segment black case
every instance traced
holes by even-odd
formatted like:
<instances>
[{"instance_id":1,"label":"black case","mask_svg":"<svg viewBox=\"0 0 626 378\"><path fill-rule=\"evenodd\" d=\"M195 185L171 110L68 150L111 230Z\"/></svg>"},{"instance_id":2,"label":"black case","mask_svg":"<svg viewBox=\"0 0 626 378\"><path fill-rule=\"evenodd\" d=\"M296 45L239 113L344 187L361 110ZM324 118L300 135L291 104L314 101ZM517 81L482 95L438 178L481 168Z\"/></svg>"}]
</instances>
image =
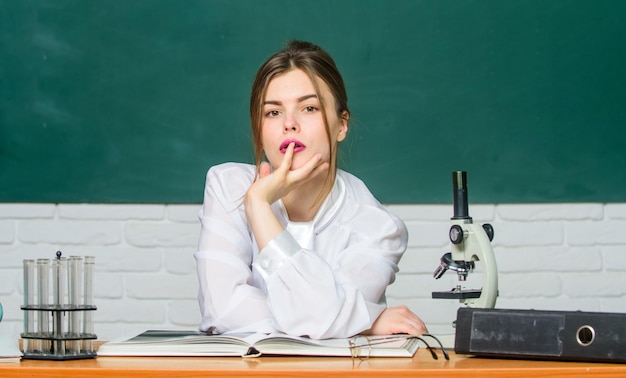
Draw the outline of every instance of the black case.
<instances>
[{"instance_id":1,"label":"black case","mask_svg":"<svg viewBox=\"0 0 626 378\"><path fill-rule=\"evenodd\" d=\"M626 362L626 314L593 312L500 309L487 309L463 307L457 311L455 353L489 357L578 361L606 362Z\"/></svg>"}]
</instances>

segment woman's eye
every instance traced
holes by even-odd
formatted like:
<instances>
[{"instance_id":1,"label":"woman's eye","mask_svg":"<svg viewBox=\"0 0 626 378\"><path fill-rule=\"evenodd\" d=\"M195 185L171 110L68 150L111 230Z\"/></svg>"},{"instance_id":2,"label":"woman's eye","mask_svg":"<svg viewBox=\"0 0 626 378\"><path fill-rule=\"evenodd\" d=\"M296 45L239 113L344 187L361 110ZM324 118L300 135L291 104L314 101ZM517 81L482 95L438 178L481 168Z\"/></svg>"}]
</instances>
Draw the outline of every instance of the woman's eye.
<instances>
[{"instance_id":1,"label":"woman's eye","mask_svg":"<svg viewBox=\"0 0 626 378\"><path fill-rule=\"evenodd\" d=\"M314 106L306 106L304 109L305 112L314 112L318 110L318 108Z\"/></svg>"},{"instance_id":2,"label":"woman's eye","mask_svg":"<svg viewBox=\"0 0 626 378\"><path fill-rule=\"evenodd\" d=\"M265 113L266 118L267 117L276 117L281 113L277 110L271 110Z\"/></svg>"}]
</instances>

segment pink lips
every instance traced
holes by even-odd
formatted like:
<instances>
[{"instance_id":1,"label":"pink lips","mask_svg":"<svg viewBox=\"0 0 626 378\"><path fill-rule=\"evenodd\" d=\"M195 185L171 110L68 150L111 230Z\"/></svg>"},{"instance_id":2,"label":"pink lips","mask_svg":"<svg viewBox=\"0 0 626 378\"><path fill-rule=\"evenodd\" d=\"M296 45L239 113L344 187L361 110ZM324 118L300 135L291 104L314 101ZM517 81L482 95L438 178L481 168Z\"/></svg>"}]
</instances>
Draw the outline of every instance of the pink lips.
<instances>
[{"instance_id":1,"label":"pink lips","mask_svg":"<svg viewBox=\"0 0 626 378\"><path fill-rule=\"evenodd\" d=\"M290 143L294 143L294 153L296 153L304 150L306 147L303 143L297 140L293 139L290 139L286 140L281 144L279 148L281 153L285 154Z\"/></svg>"}]
</instances>

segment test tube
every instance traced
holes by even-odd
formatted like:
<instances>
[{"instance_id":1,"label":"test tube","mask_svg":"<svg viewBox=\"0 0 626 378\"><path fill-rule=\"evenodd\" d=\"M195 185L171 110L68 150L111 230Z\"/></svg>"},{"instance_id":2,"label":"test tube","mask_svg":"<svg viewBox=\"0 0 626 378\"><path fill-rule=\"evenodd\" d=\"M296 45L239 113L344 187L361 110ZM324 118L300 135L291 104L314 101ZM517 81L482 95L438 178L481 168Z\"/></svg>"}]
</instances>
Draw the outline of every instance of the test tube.
<instances>
[{"instance_id":1,"label":"test tube","mask_svg":"<svg viewBox=\"0 0 626 378\"><path fill-rule=\"evenodd\" d=\"M80 305L82 282L82 257L76 256L71 256L69 262L69 290L68 297L70 306L76 309L78 309ZM69 311L69 334L73 337L79 337L80 331L80 312L75 310L73 311ZM77 339L70 342L70 352L74 354L80 353L81 341Z\"/></svg>"},{"instance_id":2,"label":"test tube","mask_svg":"<svg viewBox=\"0 0 626 378\"><path fill-rule=\"evenodd\" d=\"M84 293L83 304L86 306L93 306L93 280L95 264L95 257L91 256L85 256L84 261ZM83 313L83 337L91 336L93 333L93 311L89 310L85 310ZM83 339L83 350L89 352L93 351L93 339Z\"/></svg>"},{"instance_id":3,"label":"test tube","mask_svg":"<svg viewBox=\"0 0 626 378\"><path fill-rule=\"evenodd\" d=\"M24 293L23 302L24 306L31 306L35 305L35 260L29 259L25 259L23 262ZM28 336L34 334L34 312L30 310L24 310L24 333ZM30 353L35 352L35 343L33 339L23 338L24 345L23 348L25 352Z\"/></svg>"},{"instance_id":4,"label":"test tube","mask_svg":"<svg viewBox=\"0 0 626 378\"><path fill-rule=\"evenodd\" d=\"M67 286L67 259L63 257L62 259L58 253L57 259L53 260L52 266L53 268L53 305L60 310L65 303L65 294ZM65 330L64 323L64 311L53 311L54 333L55 338L54 345L54 352L58 355L65 355L65 343L63 339Z\"/></svg>"},{"instance_id":5,"label":"test tube","mask_svg":"<svg viewBox=\"0 0 626 378\"><path fill-rule=\"evenodd\" d=\"M49 281L50 259L37 259L36 264L37 262L38 296L38 302L39 306L38 317L38 331L40 339L39 348L39 352L46 354L50 352L50 342L45 338L49 337L49 326L48 311L43 310L49 305Z\"/></svg>"}]
</instances>

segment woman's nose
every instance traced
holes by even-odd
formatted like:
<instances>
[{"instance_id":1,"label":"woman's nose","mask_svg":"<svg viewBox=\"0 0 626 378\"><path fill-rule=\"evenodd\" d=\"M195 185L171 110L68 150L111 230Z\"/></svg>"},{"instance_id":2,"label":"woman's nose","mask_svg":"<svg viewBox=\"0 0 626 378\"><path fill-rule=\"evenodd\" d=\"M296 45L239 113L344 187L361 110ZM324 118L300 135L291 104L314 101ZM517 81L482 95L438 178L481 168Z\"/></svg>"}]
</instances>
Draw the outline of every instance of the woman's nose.
<instances>
[{"instance_id":1,"label":"woman's nose","mask_svg":"<svg viewBox=\"0 0 626 378\"><path fill-rule=\"evenodd\" d=\"M290 115L286 115L284 119L284 132L297 131L298 131L299 127L298 123L294 116Z\"/></svg>"}]
</instances>

